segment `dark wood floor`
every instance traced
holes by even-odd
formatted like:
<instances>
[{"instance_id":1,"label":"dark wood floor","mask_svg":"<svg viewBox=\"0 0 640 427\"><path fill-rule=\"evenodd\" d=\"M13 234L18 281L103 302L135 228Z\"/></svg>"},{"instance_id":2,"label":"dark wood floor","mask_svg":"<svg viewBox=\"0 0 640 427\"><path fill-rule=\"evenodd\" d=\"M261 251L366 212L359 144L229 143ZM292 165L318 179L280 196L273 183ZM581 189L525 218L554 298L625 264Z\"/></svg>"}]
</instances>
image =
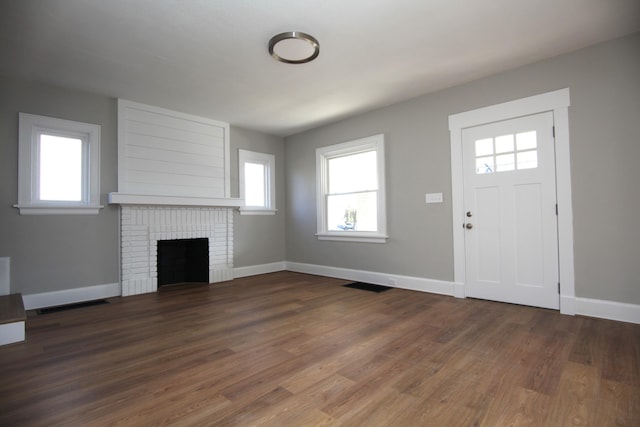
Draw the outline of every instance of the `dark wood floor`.
<instances>
[{"instance_id":1,"label":"dark wood floor","mask_svg":"<svg viewBox=\"0 0 640 427\"><path fill-rule=\"evenodd\" d=\"M171 287L154 294L111 299L109 304L27 318L27 342L0 347L0 426L100 426L104 425L305 426L599 426L640 426L640 325L561 315L554 311L469 299L464 300L398 289L379 294L341 287L346 281L287 272L281 272L211 285Z\"/></svg>"}]
</instances>

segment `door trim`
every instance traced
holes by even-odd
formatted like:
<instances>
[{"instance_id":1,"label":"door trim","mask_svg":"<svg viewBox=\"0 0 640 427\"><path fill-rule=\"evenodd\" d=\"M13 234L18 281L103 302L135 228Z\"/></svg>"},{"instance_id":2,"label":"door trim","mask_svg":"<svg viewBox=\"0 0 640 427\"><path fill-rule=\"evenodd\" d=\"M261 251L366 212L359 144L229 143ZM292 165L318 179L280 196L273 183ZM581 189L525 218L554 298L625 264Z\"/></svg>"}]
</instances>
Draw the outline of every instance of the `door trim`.
<instances>
[{"instance_id":1,"label":"door trim","mask_svg":"<svg viewBox=\"0 0 640 427\"><path fill-rule=\"evenodd\" d=\"M573 225L571 187L568 110L570 103L570 92L568 88L550 92L486 107L455 114L449 115L452 185L452 201L454 261L454 296L461 298L466 298L465 287L466 283L465 270L465 246L463 225L464 221L462 151L462 129L508 119L551 111L554 119L555 133L556 188L558 208L558 241L560 292L560 313L575 315L575 281L574 272Z\"/></svg>"}]
</instances>

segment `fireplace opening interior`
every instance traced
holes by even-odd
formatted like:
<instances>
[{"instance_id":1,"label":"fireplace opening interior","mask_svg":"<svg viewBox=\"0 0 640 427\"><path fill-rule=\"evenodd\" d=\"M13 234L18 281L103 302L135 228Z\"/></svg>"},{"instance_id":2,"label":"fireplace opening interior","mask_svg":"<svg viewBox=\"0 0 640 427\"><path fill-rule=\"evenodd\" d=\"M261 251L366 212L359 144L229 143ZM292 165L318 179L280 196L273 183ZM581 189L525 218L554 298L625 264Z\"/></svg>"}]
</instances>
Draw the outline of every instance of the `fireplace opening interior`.
<instances>
[{"instance_id":1,"label":"fireplace opening interior","mask_svg":"<svg viewBox=\"0 0 640 427\"><path fill-rule=\"evenodd\" d=\"M186 283L209 283L209 246L207 238L197 238L194 239L160 240L157 244L157 273L158 287L168 285Z\"/></svg>"}]
</instances>

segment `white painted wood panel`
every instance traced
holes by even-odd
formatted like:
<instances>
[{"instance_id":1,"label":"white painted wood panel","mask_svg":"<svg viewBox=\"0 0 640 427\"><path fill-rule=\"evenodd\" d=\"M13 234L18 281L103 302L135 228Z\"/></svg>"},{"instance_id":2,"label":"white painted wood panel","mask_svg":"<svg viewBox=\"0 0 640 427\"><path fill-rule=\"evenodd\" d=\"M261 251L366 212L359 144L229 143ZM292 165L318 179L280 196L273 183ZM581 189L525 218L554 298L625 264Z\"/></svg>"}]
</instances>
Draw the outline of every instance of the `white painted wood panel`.
<instances>
[{"instance_id":1,"label":"white painted wood panel","mask_svg":"<svg viewBox=\"0 0 640 427\"><path fill-rule=\"evenodd\" d=\"M172 137L168 134L160 135L155 135L151 133L145 133L147 134L128 132L128 146L139 146L180 153L182 152L205 155L216 155L220 157L224 155L223 139L215 136L210 136L200 135L199 138L191 138L188 140L184 137Z\"/></svg>"},{"instance_id":2,"label":"white painted wood panel","mask_svg":"<svg viewBox=\"0 0 640 427\"><path fill-rule=\"evenodd\" d=\"M149 196L191 198L214 199L227 199L223 197L210 196L211 191L208 189L200 194L193 190L193 186L189 183L189 185L182 185L173 183L164 185L163 188L162 194L155 194L151 192L157 189L157 183L148 183L140 182L135 185L140 191L136 193L129 193L142 197ZM223 193L222 188L221 187L217 193ZM126 193L116 193L119 194L128 194Z\"/></svg>"},{"instance_id":3,"label":"white painted wood panel","mask_svg":"<svg viewBox=\"0 0 640 427\"><path fill-rule=\"evenodd\" d=\"M124 100L118 100L118 192L130 194L179 196L190 197L223 198L229 197L230 182L229 159L229 124L221 122Z\"/></svg>"},{"instance_id":4,"label":"white painted wood panel","mask_svg":"<svg viewBox=\"0 0 640 427\"><path fill-rule=\"evenodd\" d=\"M182 152L173 152L174 162L187 164L209 166L213 164L219 163L220 165L224 165L224 152L219 157L211 156L206 156ZM146 159L151 160L164 161L167 155L159 150L150 148L137 146L130 146L128 149L129 159Z\"/></svg>"},{"instance_id":5,"label":"white painted wood panel","mask_svg":"<svg viewBox=\"0 0 640 427\"><path fill-rule=\"evenodd\" d=\"M163 194L155 194L151 192L156 189L157 185L154 183L137 183L136 185L140 191L136 193L113 193L118 195L123 194L131 194L143 198L146 196L152 196L157 197L159 201L165 198L192 198L218 200L228 199L227 198L209 195L192 194L192 186L188 185L170 184L165 185ZM204 205L211 205L215 206L217 204L209 204L205 203ZM218 193L222 192L222 189L219 189ZM224 202L222 205L226 205Z\"/></svg>"},{"instance_id":6,"label":"white painted wood panel","mask_svg":"<svg viewBox=\"0 0 640 427\"><path fill-rule=\"evenodd\" d=\"M478 280L485 282L500 283L502 279L500 266L503 262L503 255L501 249L501 242L502 236L500 232L499 215L494 212L500 210L501 202L499 189L494 186L490 187L478 188L474 195L477 209L474 213L477 238L469 242L470 249L475 256L468 260L470 263L474 263L474 267L477 272Z\"/></svg>"},{"instance_id":7,"label":"white painted wood panel","mask_svg":"<svg viewBox=\"0 0 640 427\"><path fill-rule=\"evenodd\" d=\"M151 125L160 129L165 128L185 131L213 136L224 137L224 129L220 125L223 123L209 119L178 112L167 110L152 106L129 102L126 104L128 121L141 123Z\"/></svg>"},{"instance_id":8,"label":"white painted wood panel","mask_svg":"<svg viewBox=\"0 0 640 427\"><path fill-rule=\"evenodd\" d=\"M185 163L169 162L162 160L150 160L142 158L132 158L130 161L130 170L142 173L159 173L169 175L174 175L189 176L209 178L223 178L223 173L222 168L212 168L211 166L199 165L189 165L189 169L185 169Z\"/></svg>"},{"instance_id":9,"label":"white painted wood panel","mask_svg":"<svg viewBox=\"0 0 640 427\"><path fill-rule=\"evenodd\" d=\"M559 308L558 281L558 259L555 175L554 142L552 134L553 113L548 112L462 129L464 178L466 254L466 292L467 296L555 309ZM534 133L533 147L528 147L525 136ZM530 161L532 149L536 159L533 168ZM485 146L487 140L490 145L490 155Z\"/></svg>"},{"instance_id":10,"label":"white painted wood panel","mask_svg":"<svg viewBox=\"0 0 640 427\"><path fill-rule=\"evenodd\" d=\"M144 145L145 137L151 138L152 144L146 144L149 146L155 146L165 141L167 145L166 149L175 150L182 147L183 144L188 147L192 145L191 149L200 152L207 152L214 148L218 148L217 145L212 145L210 141L216 141L219 145L224 139L224 135L212 135L165 127L158 126L139 122L129 121L127 124L130 145Z\"/></svg>"},{"instance_id":11,"label":"white painted wood panel","mask_svg":"<svg viewBox=\"0 0 640 427\"><path fill-rule=\"evenodd\" d=\"M218 191L219 189L223 188L223 182L218 183L209 176L204 176L181 174L172 174L166 171L162 172L138 171L134 170L129 172L130 179L132 183L143 183L167 185L171 185L192 186L196 190L202 189L203 192L207 189ZM216 197L207 193L204 194L207 196Z\"/></svg>"},{"instance_id":12,"label":"white painted wood panel","mask_svg":"<svg viewBox=\"0 0 640 427\"><path fill-rule=\"evenodd\" d=\"M539 183L514 185L515 216L519 219L520 224L516 224L515 230L516 266L515 272L516 274L515 281L517 285L527 286L544 287L544 267L544 244L543 235L539 232L543 227L544 214L541 208L544 204L542 187Z\"/></svg>"}]
</instances>

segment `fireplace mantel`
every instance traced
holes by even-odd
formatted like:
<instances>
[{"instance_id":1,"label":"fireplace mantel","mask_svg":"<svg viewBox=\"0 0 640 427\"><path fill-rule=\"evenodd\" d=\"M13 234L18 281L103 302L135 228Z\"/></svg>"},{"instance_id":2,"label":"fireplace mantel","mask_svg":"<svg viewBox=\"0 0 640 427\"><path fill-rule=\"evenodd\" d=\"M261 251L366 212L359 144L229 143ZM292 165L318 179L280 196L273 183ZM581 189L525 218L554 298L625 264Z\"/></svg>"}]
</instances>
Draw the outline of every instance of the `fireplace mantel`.
<instances>
[{"instance_id":1,"label":"fireplace mantel","mask_svg":"<svg viewBox=\"0 0 640 427\"><path fill-rule=\"evenodd\" d=\"M109 193L109 204L132 205L154 205L204 207L228 207L232 208L244 206L243 199L233 198L215 198L193 197L162 195L150 195L134 194L115 192Z\"/></svg>"}]
</instances>

